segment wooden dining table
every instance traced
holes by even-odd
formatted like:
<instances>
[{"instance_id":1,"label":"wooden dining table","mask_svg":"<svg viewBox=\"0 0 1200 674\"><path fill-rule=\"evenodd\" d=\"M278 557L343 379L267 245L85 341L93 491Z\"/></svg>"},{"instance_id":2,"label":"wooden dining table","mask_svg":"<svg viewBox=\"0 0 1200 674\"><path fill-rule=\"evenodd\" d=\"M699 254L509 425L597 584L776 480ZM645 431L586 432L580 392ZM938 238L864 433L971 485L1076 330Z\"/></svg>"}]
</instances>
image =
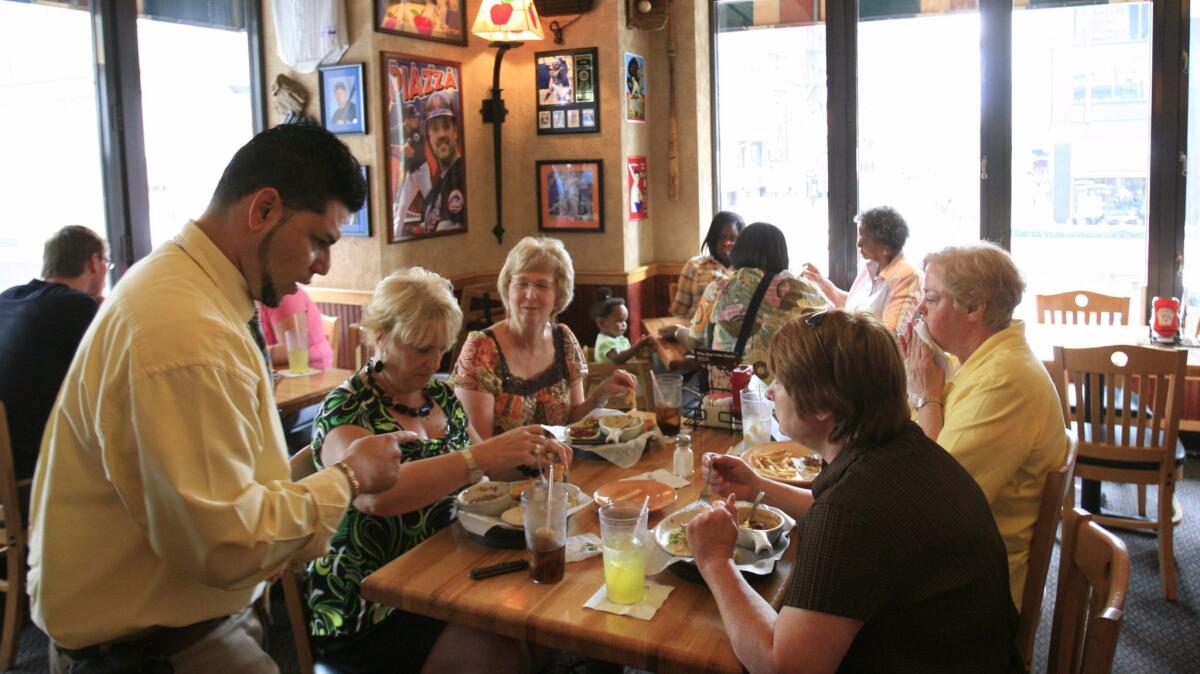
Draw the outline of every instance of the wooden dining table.
<instances>
[{"instance_id":1,"label":"wooden dining table","mask_svg":"<svg viewBox=\"0 0 1200 674\"><path fill-rule=\"evenodd\" d=\"M291 377L283 376L275 383L275 396L277 406L281 414L289 414L322 401L329 392L349 379L354 371L348 369L328 368L305 375Z\"/></svg>"},{"instance_id":2,"label":"wooden dining table","mask_svg":"<svg viewBox=\"0 0 1200 674\"><path fill-rule=\"evenodd\" d=\"M663 674L675 672L714 672L734 674L742 671L711 593L705 585L681 578L670 567L652 578L655 582L675 587L650 621L583 608L583 604L605 583L601 555L568 564L563 580L556 584L534 585L527 570L477 581L468 579L468 570L526 557L525 551L497 549L478 543L457 523L441 531L366 578L361 589L366 599L450 622L573 653ZM613 481L659 468L671 469L672 446L651 442L639 463L625 470L601 459L579 458L572 467L569 478L588 494ZM696 501L703 486L698 465L704 452L726 452L740 436L713 429L696 429L692 434L697 469L691 485L678 490L678 500L660 512L649 515L651 529L665 516ZM781 605L796 553L796 536L771 575L753 577L752 586L775 608ZM596 507L590 507L572 516L569 533L598 532Z\"/></svg>"},{"instance_id":3,"label":"wooden dining table","mask_svg":"<svg viewBox=\"0 0 1200 674\"><path fill-rule=\"evenodd\" d=\"M669 370L678 370L693 369L696 365L694 359L689 356L689 350L687 346L680 342L659 337L660 329L668 326L689 327L689 320L672 316L664 317L643 319L643 326L644 332L652 337L656 352L663 363Z\"/></svg>"}]
</instances>

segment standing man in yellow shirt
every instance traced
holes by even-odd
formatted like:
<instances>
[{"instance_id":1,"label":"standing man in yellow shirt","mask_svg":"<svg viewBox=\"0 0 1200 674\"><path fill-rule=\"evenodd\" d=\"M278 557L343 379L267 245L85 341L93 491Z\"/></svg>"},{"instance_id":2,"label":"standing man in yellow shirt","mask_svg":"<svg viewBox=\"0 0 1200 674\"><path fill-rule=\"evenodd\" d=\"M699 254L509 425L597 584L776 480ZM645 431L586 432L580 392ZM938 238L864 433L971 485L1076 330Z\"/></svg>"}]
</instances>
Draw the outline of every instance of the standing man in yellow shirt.
<instances>
[{"instance_id":1,"label":"standing man in yellow shirt","mask_svg":"<svg viewBox=\"0 0 1200 674\"><path fill-rule=\"evenodd\" d=\"M265 589L265 580L292 559L322 555L354 495L389 490L397 475L400 443L415 437L406 432L358 440L343 461L293 484L253 301L274 307L294 287L330 270L330 250L350 214L361 208L367 191L356 160L336 137L317 126L283 125L259 134L237 152L225 170L204 214L128 272L94 319L71 364L46 429L33 485L28 589L34 622L51 637L50 671L278 672L261 646L262 627L248 607Z\"/></svg>"},{"instance_id":2,"label":"standing man in yellow shirt","mask_svg":"<svg viewBox=\"0 0 1200 674\"><path fill-rule=\"evenodd\" d=\"M950 383L934 361L932 348L916 336L911 323L901 337L912 395L916 396L917 422L928 435L955 457L978 482L988 500L1008 553L1010 587L1016 607L1020 609L1032 536L1046 474L1064 462L1069 446L1059 400L1051 379L1024 339L1024 323L1011 317L1024 291L1024 281L1008 253L989 242L948 248L925 257L925 291L917 310L936 346L956 357L962 365Z\"/></svg>"}]
</instances>

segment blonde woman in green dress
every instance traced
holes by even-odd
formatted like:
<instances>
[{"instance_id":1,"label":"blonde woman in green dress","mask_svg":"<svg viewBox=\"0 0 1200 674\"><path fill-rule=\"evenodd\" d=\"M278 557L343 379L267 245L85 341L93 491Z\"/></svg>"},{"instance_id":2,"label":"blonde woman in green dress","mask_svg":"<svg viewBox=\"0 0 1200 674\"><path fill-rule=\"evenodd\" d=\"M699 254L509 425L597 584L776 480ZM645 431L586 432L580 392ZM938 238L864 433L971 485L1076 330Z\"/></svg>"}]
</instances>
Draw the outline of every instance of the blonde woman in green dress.
<instances>
[{"instance_id":1,"label":"blonde woman in green dress","mask_svg":"<svg viewBox=\"0 0 1200 674\"><path fill-rule=\"evenodd\" d=\"M418 439L402 446L402 463L395 487L385 493L356 497L331 542L331 552L309 564L307 587L310 629L318 659L342 672L409 671L521 671L527 658L523 644L496 635L445 623L365 600L360 593L362 579L454 521L453 497L457 491L485 475L495 479L518 479L524 470L543 461L571 462L571 449L545 437L538 426L522 426L483 442L470 430L466 414L450 386L432 377L459 331L463 317L446 279L418 267L395 272L378 284L371 302L364 308L363 323L375 346L375 358L326 398L314 423L313 454L317 467L334 464L355 442L376 434L405 430L414 433Z\"/></svg>"}]
</instances>

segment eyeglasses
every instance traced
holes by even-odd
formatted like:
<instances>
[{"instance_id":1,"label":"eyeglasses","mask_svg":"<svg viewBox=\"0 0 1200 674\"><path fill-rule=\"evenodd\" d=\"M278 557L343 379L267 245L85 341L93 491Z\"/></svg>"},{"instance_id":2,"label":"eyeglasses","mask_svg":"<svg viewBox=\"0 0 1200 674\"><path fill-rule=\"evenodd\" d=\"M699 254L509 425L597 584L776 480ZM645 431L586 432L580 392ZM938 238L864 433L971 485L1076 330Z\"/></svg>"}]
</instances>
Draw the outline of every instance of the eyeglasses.
<instances>
[{"instance_id":1,"label":"eyeglasses","mask_svg":"<svg viewBox=\"0 0 1200 674\"><path fill-rule=\"evenodd\" d=\"M99 255L100 259L105 266L107 271L112 271L115 267L115 263L109 258L103 255Z\"/></svg>"},{"instance_id":2,"label":"eyeglasses","mask_svg":"<svg viewBox=\"0 0 1200 674\"><path fill-rule=\"evenodd\" d=\"M804 319L804 324L812 330L823 357L829 367L832 377L834 369L825 347L817 329L826 316L829 314L829 310L812 313Z\"/></svg>"}]
</instances>

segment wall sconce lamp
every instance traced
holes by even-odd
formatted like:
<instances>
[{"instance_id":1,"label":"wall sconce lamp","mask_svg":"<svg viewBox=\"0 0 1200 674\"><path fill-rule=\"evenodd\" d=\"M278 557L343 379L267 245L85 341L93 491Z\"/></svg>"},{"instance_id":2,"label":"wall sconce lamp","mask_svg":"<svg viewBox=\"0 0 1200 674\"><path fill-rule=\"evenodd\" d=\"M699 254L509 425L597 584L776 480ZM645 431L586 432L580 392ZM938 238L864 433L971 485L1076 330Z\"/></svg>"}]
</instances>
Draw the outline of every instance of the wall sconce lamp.
<instances>
[{"instance_id":1,"label":"wall sconce lamp","mask_svg":"<svg viewBox=\"0 0 1200 674\"><path fill-rule=\"evenodd\" d=\"M501 131L507 112L501 97L500 70L502 59L507 50L522 46L524 41L544 39L541 22L532 0L483 0L472 28L472 34L490 41L488 46L497 47L494 65L491 97L482 101L481 111L483 122L492 124L493 128L496 211L497 224L492 230L499 244L503 243Z\"/></svg>"}]
</instances>

